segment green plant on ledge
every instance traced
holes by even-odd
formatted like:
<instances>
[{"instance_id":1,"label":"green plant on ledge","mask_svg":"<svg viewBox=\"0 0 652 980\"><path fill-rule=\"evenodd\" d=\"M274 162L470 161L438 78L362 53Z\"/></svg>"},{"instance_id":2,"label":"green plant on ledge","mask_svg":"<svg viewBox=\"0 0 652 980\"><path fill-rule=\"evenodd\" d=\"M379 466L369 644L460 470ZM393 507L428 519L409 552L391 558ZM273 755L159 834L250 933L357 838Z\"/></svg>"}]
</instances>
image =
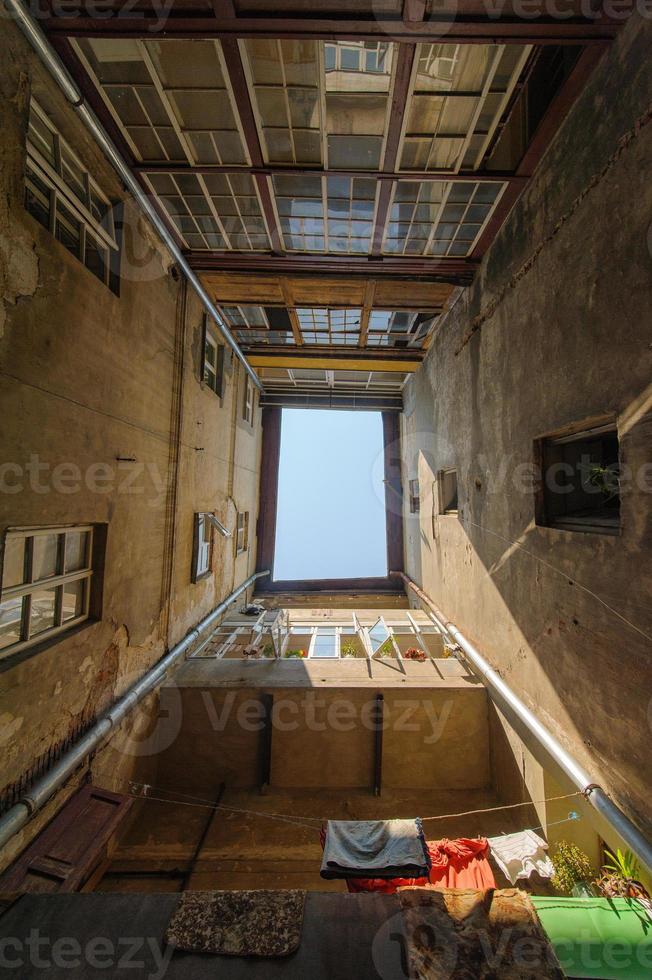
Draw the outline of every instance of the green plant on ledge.
<instances>
[{"instance_id":1,"label":"green plant on ledge","mask_svg":"<svg viewBox=\"0 0 652 980\"><path fill-rule=\"evenodd\" d=\"M349 657L357 657L357 649L355 644L351 641L346 641L341 643L341 650L340 650L342 658Z\"/></svg>"},{"instance_id":2,"label":"green plant on ledge","mask_svg":"<svg viewBox=\"0 0 652 980\"><path fill-rule=\"evenodd\" d=\"M555 870L551 880L553 886L562 893L571 894L576 886L591 882L596 878L589 857L577 846L566 841L559 841L556 852L552 859Z\"/></svg>"},{"instance_id":3,"label":"green plant on ledge","mask_svg":"<svg viewBox=\"0 0 652 980\"><path fill-rule=\"evenodd\" d=\"M596 882L597 887L602 895L609 898L616 897L649 898L647 891L639 880L641 868L639 862L631 850L623 852L618 848L615 853L605 848L605 853L610 863L605 863L602 869L602 874Z\"/></svg>"},{"instance_id":4,"label":"green plant on ledge","mask_svg":"<svg viewBox=\"0 0 652 980\"><path fill-rule=\"evenodd\" d=\"M394 649L392 639L388 638L381 646L377 652L378 656L383 657L392 657L394 654Z\"/></svg>"}]
</instances>

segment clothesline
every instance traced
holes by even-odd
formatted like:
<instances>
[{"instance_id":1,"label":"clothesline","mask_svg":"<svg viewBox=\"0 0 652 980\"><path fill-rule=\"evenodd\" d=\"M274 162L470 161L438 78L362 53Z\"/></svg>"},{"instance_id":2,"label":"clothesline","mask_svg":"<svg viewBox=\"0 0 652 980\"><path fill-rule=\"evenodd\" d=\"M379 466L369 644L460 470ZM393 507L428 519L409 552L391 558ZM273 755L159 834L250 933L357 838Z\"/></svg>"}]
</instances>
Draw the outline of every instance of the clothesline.
<instances>
[{"instance_id":1,"label":"clothesline","mask_svg":"<svg viewBox=\"0 0 652 980\"><path fill-rule=\"evenodd\" d=\"M313 824L323 825L327 819L314 817L299 817L295 815L247 809L207 800L172 790L173 794L186 799L173 799L151 795L149 790L155 790L163 793L167 791L148 784L130 783L131 788L144 790L143 794L130 791L129 795L136 799L148 799L152 801L210 809L214 811L221 810L250 816L267 818L302 826L314 831L316 828ZM453 813L420 818L422 822L435 820L448 819L513 809L524 806L532 806L582 796L581 792L577 791L572 793L538 800ZM580 818L576 814L554 823L563 823ZM532 829L544 829L540 827Z\"/></svg>"},{"instance_id":2,"label":"clothesline","mask_svg":"<svg viewBox=\"0 0 652 980\"><path fill-rule=\"evenodd\" d=\"M557 796L535 801L527 801L515 804L504 805L455 813L445 814L427 817L421 817L422 822L427 821L436 820L466 816L517 808L525 806L533 806L555 801L567 799L583 795L580 790L573 793Z\"/></svg>"}]
</instances>

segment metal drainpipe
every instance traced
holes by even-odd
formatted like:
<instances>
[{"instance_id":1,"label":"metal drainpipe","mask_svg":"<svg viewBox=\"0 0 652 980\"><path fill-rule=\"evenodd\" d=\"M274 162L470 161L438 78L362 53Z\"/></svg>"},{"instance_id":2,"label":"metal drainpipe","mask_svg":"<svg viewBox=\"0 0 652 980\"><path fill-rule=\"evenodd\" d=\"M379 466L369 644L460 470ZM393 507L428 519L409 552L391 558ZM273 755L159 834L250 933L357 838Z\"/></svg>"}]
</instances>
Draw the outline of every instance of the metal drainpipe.
<instances>
[{"instance_id":1,"label":"metal drainpipe","mask_svg":"<svg viewBox=\"0 0 652 980\"><path fill-rule=\"evenodd\" d=\"M262 382L247 360L221 315L138 182L131 172L126 162L95 115L84 103L84 98L59 57L35 20L20 0L4 0L5 5L15 19L19 27L72 106L90 131L101 149L156 230L202 303L216 324L225 341L244 366L256 387L263 391Z\"/></svg>"},{"instance_id":2,"label":"metal drainpipe","mask_svg":"<svg viewBox=\"0 0 652 980\"><path fill-rule=\"evenodd\" d=\"M0 849L8 842L54 794L92 751L99 746L137 704L158 685L172 665L205 633L226 610L256 579L269 575L269 570L252 574L178 643L146 674L98 720L95 724L45 775L32 785L16 804L0 818Z\"/></svg>"},{"instance_id":3,"label":"metal drainpipe","mask_svg":"<svg viewBox=\"0 0 652 980\"><path fill-rule=\"evenodd\" d=\"M590 804L604 818L652 874L652 844L610 798L602 787L598 785L520 699L473 645L441 611L423 590L402 572L390 572L390 574L400 576L407 588L411 589L430 610L438 623L459 646L482 680L490 695L503 714L515 716L525 727L583 795Z\"/></svg>"}]
</instances>

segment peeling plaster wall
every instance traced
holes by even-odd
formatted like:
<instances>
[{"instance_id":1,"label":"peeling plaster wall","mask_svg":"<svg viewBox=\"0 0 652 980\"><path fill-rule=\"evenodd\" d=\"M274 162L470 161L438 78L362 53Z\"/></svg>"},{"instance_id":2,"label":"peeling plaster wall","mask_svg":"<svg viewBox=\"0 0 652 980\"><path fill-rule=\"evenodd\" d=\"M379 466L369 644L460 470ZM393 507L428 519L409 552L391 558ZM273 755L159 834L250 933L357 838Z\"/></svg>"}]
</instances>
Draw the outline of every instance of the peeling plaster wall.
<instances>
[{"instance_id":1,"label":"peeling plaster wall","mask_svg":"<svg viewBox=\"0 0 652 980\"><path fill-rule=\"evenodd\" d=\"M7 527L97 522L108 525L101 619L49 643L18 662L0 661L0 791L19 780L76 736L253 570L261 428L258 408L253 428L241 421L243 370L229 358L223 400L200 384L201 314L199 301L180 282L166 250L130 202L125 203L127 228L122 255L120 297L115 296L24 210L22 197L29 91L33 92L112 201L124 198L119 182L13 25L6 21L0 39L1 80L0 101L0 375L1 448L0 541ZM123 792L131 775L151 768L154 748L143 756L131 744L135 729L145 736L156 722L159 701L155 695L121 729L93 761L93 778L103 786ZM193 514L211 509L235 532L235 506L250 510L250 548L235 560L234 539L217 539L212 575L195 585L191 583ZM14 841L4 861L24 846L69 789ZM118 457L135 458L135 463L117 461Z\"/></svg>"},{"instance_id":2,"label":"peeling plaster wall","mask_svg":"<svg viewBox=\"0 0 652 980\"><path fill-rule=\"evenodd\" d=\"M634 15L608 50L545 157L531 186L516 206L482 264L475 281L445 317L423 366L407 388L403 424L404 481L420 476L420 516L405 514L407 571L488 657L509 683L642 827L650 829L652 649L652 386L652 252L652 125L651 22ZM527 479L536 437L602 413L618 416L622 459L639 476L622 490L622 534L616 537L556 530L535 526L535 498ZM460 514L433 517L432 485L438 470L454 467L458 473ZM523 785L535 795L542 776L527 758L518 760Z\"/></svg>"}]
</instances>

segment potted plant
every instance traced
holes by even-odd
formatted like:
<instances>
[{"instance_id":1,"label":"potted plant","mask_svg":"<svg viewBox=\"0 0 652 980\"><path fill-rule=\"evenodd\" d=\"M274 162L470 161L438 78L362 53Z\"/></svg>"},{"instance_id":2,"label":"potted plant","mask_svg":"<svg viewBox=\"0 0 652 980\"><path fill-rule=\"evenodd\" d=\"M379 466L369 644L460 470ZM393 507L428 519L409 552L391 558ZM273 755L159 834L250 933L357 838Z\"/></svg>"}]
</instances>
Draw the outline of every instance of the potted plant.
<instances>
[{"instance_id":1,"label":"potted plant","mask_svg":"<svg viewBox=\"0 0 652 980\"><path fill-rule=\"evenodd\" d=\"M558 891L578 897L584 896L588 897L592 895L591 883L596 877L589 858L577 845L564 841L559 841L556 852L552 859L555 871L551 879L552 884Z\"/></svg>"},{"instance_id":2,"label":"potted plant","mask_svg":"<svg viewBox=\"0 0 652 980\"><path fill-rule=\"evenodd\" d=\"M341 643L340 653L342 658L347 657L357 657L357 649L355 643L352 641L345 641Z\"/></svg>"},{"instance_id":3,"label":"potted plant","mask_svg":"<svg viewBox=\"0 0 652 980\"><path fill-rule=\"evenodd\" d=\"M650 898L649 894L639 880L640 872L640 864L631 850L627 850L623 853L619 848L615 854L606 848L605 852L608 862L603 865L602 874L595 883L603 897Z\"/></svg>"},{"instance_id":4,"label":"potted plant","mask_svg":"<svg viewBox=\"0 0 652 980\"><path fill-rule=\"evenodd\" d=\"M407 649L403 655L404 659L417 661L418 662L425 662L427 658L425 651L419 648L412 647Z\"/></svg>"},{"instance_id":5,"label":"potted plant","mask_svg":"<svg viewBox=\"0 0 652 980\"><path fill-rule=\"evenodd\" d=\"M275 657L274 647L272 643L266 643L263 649L263 657L266 658L271 659Z\"/></svg>"},{"instance_id":6,"label":"potted plant","mask_svg":"<svg viewBox=\"0 0 652 980\"><path fill-rule=\"evenodd\" d=\"M388 637L380 647L377 652L378 657L394 657L394 649L392 639Z\"/></svg>"},{"instance_id":7,"label":"potted plant","mask_svg":"<svg viewBox=\"0 0 652 980\"><path fill-rule=\"evenodd\" d=\"M304 649L288 649L285 654L285 658L297 658L299 659L307 657L307 651Z\"/></svg>"}]
</instances>

